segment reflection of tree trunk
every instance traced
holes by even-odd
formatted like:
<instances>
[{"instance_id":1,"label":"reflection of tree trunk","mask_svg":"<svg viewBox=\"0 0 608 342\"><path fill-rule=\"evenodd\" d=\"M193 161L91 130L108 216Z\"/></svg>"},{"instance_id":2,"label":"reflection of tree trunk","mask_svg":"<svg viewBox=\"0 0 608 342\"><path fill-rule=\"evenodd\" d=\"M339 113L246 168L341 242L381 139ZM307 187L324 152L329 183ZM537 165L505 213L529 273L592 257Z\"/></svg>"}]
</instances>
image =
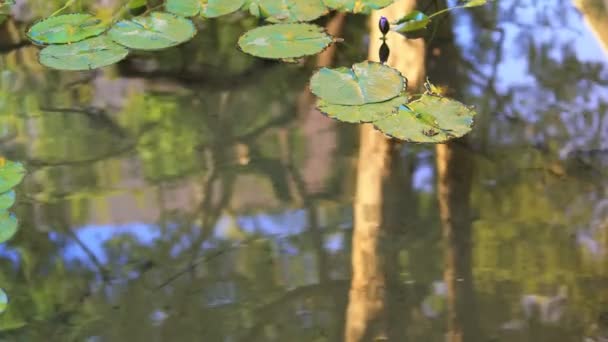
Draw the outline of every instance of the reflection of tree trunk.
<instances>
[{"instance_id":1,"label":"reflection of tree trunk","mask_svg":"<svg viewBox=\"0 0 608 342\"><path fill-rule=\"evenodd\" d=\"M438 175L438 199L443 230L444 256L444 278L447 288L447 310L448 342L474 341L478 339L478 315L475 302L472 272L472 255L470 198L473 170L473 160L467 148L467 138L436 146L436 156ZM427 61L427 69L430 80L437 85L447 86L448 94L458 97L458 89L462 88L462 75L458 74L458 66L461 60L458 48L454 43L451 21L449 17L438 27L436 39L429 46L429 57ZM445 7L445 1L440 1L440 6Z\"/></svg>"},{"instance_id":2,"label":"reflection of tree trunk","mask_svg":"<svg viewBox=\"0 0 608 342\"><path fill-rule=\"evenodd\" d=\"M574 4L579 10L581 12L592 31L601 44L606 54L608 54L608 0L573 0Z\"/></svg>"},{"instance_id":3,"label":"reflection of tree trunk","mask_svg":"<svg viewBox=\"0 0 608 342\"><path fill-rule=\"evenodd\" d=\"M355 218L352 251L352 277L345 334L347 342L368 341L387 339L391 341L403 341L403 334L398 330L404 328L402 323L393 324L392 321L404 319L404 315L393 314L400 308L391 307L397 303L389 297L397 292L391 289L396 285L396 249L388 243L395 236L391 236L399 226L399 214L403 215L403 201L399 200L407 191L408 182L401 169L398 145L377 131L370 125L362 125L360 133L360 144L356 193L354 206ZM410 88L419 86L424 70L424 43L420 40L408 40L397 34L391 33L388 43L393 53L387 64L398 69L409 78ZM415 0L402 0L383 10L374 12L370 20L371 29L369 57L376 61L380 45L380 34L377 28L379 16L387 16L391 21L411 11L415 6Z\"/></svg>"}]
</instances>

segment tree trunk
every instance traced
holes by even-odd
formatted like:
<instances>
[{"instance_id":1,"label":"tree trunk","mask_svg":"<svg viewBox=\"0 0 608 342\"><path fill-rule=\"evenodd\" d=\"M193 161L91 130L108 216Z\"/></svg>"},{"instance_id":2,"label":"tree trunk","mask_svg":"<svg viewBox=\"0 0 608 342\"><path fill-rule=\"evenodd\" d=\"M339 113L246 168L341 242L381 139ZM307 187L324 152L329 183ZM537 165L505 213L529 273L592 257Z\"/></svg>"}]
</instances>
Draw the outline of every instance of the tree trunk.
<instances>
[{"instance_id":1,"label":"tree trunk","mask_svg":"<svg viewBox=\"0 0 608 342\"><path fill-rule=\"evenodd\" d=\"M605 53L608 54L608 0L573 0L574 4L581 13L594 34L602 46Z\"/></svg>"},{"instance_id":2,"label":"tree trunk","mask_svg":"<svg viewBox=\"0 0 608 342\"><path fill-rule=\"evenodd\" d=\"M444 281L447 287L447 342L467 342L479 340L478 317L472 272L472 236L470 198L474 164L469 149L468 139L462 138L436 147L436 158L438 182L438 199L442 226L444 261ZM433 83L447 89L447 95L459 98L463 85L464 75L459 74L461 59L459 48L455 45L451 20L448 16L438 27L436 37L429 45L429 57L427 61L428 76ZM446 7L446 0L438 2L439 8L434 8L435 11Z\"/></svg>"},{"instance_id":3,"label":"tree trunk","mask_svg":"<svg viewBox=\"0 0 608 342\"><path fill-rule=\"evenodd\" d=\"M383 340L396 341L403 341L403 334L399 330L404 326L395 321L404 319L404 315L395 315L392 306L395 302L390 297L397 292L391 289L396 285L396 249L389 242L402 221L404 201L402 199L411 183L403 169L399 156L399 146L368 124L361 127L356 190L354 207L355 223L352 246L352 276L345 333L346 341L350 342ZM390 33L387 42L393 52L388 62L389 65L398 69L409 78L410 89L419 87L424 74L424 44L422 40L408 40L396 33ZM401 0L386 9L374 12L369 20L371 25L369 59L378 61L378 51L381 44L378 22L381 15L393 20L415 9L415 0Z\"/></svg>"}]
</instances>

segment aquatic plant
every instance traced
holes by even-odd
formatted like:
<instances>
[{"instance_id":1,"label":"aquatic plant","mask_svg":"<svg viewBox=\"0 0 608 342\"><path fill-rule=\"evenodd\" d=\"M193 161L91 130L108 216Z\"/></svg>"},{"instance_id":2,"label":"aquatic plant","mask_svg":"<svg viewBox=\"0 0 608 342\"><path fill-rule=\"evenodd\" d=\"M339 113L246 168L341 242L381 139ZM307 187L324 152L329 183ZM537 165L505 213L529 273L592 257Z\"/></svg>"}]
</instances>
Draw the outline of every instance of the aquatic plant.
<instances>
[{"instance_id":1,"label":"aquatic plant","mask_svg":"<svg viewBox=\"0 0 608 342\"><path fill-rule=\"evenodd\" d=\"M195 21L222 16L243 10L270 24L257 27L243 34L236 44L243 52L261 58L291 61L320 53L339 39L330 35L320 26L310 22L334 10L356 13L365 13L391 5L395 0L167 0L160 6L150 8L145 0L130 0L116 13L110 17L85 13L60 14L75 0L69 0L63 7L46 18L35 23L27 30L27 36L34 44L43 46L39 56L41 64L58 70L90 70L120 62L133 50L160 50L179 45L192 39L197 31ZM324 68L316 72L311 79L311 90L319 98L318 107L323 113L339 121L355 123L370 122L387 135L404 141L424 143L438 143L463 136L471 130L476 113L469 107L432 90L434 86L427 81L427 93L416 95L406 94L407 79L396 70L385 64L391 54L385 38L390 30L407 35L426 30L434 18L450 10L484 5L489 0L469 0L457 6L428 15L419 11L414 11L390 24L386 18L381 19L378 28L382 33L384 41L379 51L380 63L367 62L357 63L350 68Z\"/></svg>"},{"instance_id":2,"label":"aquatic plant","mask_svg":"<svg viewBox=\"0 0 608 342\"><path fill-rule=\"evenodd\" d=\"M21 163L13 162L0 157L0 243L4 243L10 239L16 234L18 227L18 221L15 215L8 210L15 204L16 196L14 189L23 179L25 174L25 168ZM0 287L0 314L6 310L8 303L8 296L4 290Z\"/></svg>"}]
</instances>

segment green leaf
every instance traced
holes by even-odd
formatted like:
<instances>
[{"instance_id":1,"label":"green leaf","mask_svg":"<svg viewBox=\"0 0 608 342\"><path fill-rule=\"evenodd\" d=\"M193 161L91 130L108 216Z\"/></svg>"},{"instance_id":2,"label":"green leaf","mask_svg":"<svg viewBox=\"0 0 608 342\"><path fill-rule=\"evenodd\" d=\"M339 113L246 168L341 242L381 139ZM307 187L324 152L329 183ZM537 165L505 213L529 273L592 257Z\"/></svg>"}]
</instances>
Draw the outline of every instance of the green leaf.
<instances>
[{"instance_id":1,"label":"green leaf","mask_svg":"<svg viewBox=\"0 0 608 342\"><path fill-rule=\"evenodd\" d=\"M430 18L422 12L418 11L413 11L403 17L392 24L397 25L393 30L401 33L417 31L426 28L430 22Z\"/></svg>"},{"instance_id":2,"label":"green leaf","mask_svg":"<svg viewBox=\"0 0 608 342\"><path fill-rule=\"evenodd\" d=\"M61 70L90 70L102 67L116 63L125 58L128 54L128 50L122 46L115 43L106 36L102 36L85 40L74 44L62 45L54 45L44 48L39 55L40 63L48 67Z\"/></svg>"},{"instance_id":3,"label":"green leaf","mask_svg":"<svg viewBox=\"0 0 608 342\"><path fill-rule=\"evenodd\" d=\"M379 63L366 61L366 62L355 64L351 69L347 68L339 68L335 69L325 68L320 69L311 79L311 89L314 94L328 103L344 105L361 105L371 103L383 102L396 97L405 90L407 82L398 70Z\"/></svg>"},{"instance_id":4,"label":"green leaf","mask_svg":"<svg viewBox=\"0 0 608 342\"><path fill-rule=\"evenodd\" d=\"M7 211L0 211L0 243L4 243L13 237L17 231L18 223L17 218L12 214Z\"/></svg>"},{"instance_id":5,"label":"green leaf","mask_svg":"<svg viewBox=\"0 0 608 342\"><path fill-rule=\"evenodd\" d=\"M232 0L228 1L224 0L207 0L205 4L204 0L201 9L201 14L203 17L210 18L220 17L221 16L230 14L239 10L244 4L246 0Z\"/></svg>"},{"instance_id":6,"label":"green leaf","mask_svg":"<svg viewBox=\"0 0 608 342\"><path fill-rule=\"evenodd\" d=\"M321 0L253 0L250 5L250 12L256 16L265 17L267 21L274 22L300 22L311 21L316 19L327 13L327 8Z\"/></svg>"},{"instance_id":7,"label":"green leaf","mask_svg":"<svg viewBox=\"0 0 608 342\"><path fill-rule=\"evenodd\" d=\"M376 9L380 9L388 6L392 4L395 0L323 0L327 7L343 11L347 11L357 13L366 13L372 10Z\"/></svg>"},{"instance_id":8,"label":"green leaf","mask_svg":"<svg viewBox=\"0 0 608 342\"><path fill-rule=\"evenodd\" d=\"M5 312L8 306L9 300L8 296L5 291L4 289L0 288L0 314Z\"/></svg>"},{"instance_id":9,"label":"green leaf","mask_svg":"<svg viewBox=\"0 0 608 342\"><path fill-rule=\"evenodd\" d=\"M440 143L466 135L472 129L476 112L470 108L459 102L448 98L430 94L424 94L421 98L406 105L402 105L397 113L388 116L373 123L377 129L390 136L404 141L420 143Z\"/></svg>"},{"instance_id":10,"label":"green leaf","mask_svg":"<svg viewBox=\"0 0 608 342\"><path fill-rule=\"evenodd\" d=\"M22 181L24 177L26 172L24 167L21 163L0 159L0 193L4 193L10 190L14 187L18 185Z\"/></svg>"},{"instance_id":11,"label":"green leaf","mask_svg":"<svg viewBox=\"0 0 608 342\"><path fill-rule=\"evenodd\" d=\"M64 44L77 42L92 37L97 36L106 31L107 25L100 19L88 14L68 14L64 15L60 15L41 20L34 24L27 32L27 37L33 42L37 44Z\"/></svg>"},{"instance_id":12,"label":"green leaf","mask_svg":"<svg viewBox=\"0 0 608 342\"><path fill-rule=\"evenodd\" d=\"M321 99L317 102L317 108L329 117L344 122L352 123L371 122L376 121L396 112L401 105L406 104L408 100L407 96L400 96L384 102L347 106L349 105L337 105L328 103Z\"/></svg>"},{"instance_id":13,"label":"green leaf","mask_svg":"<svg viewBox=\"0 0 608 342\"><path fill-rule=\"evenodd\" d=\"M241 50L254 56L272 59L281 59L296 58L319 53L325 49L334 41L333 37L326 33L322 27L311 24L277 24L275 25L262 26L249 31L239 38L238 44Z\"/></svg>"},{"instance_id":14,"label":"green leaf","mask_svg":"<svg viewBox=\"0 0 608 342\"><path fill-rule=\"evenodd\" d=\"M144 17L136 17L130 20L124 20L119 22L109 30L109 37L120 44L129 48L141 50L159 50L178 45L187 41L193 38L196 32L193 22L188 19L164 12L154 12L149 15Z\"/></svg>"},{"instance_id":15,"label":"green leaf","mask_svg":"<svg viewBox=\"0 0 608 342\"><path fill-rule=\"evenodd\" d=\"M10 190L10 191L0 194L0 210L5 210L13 206L15 202L16 196L16 194L14 190Z\"/></svg>"},{"instance_id":16,"label":"green leaf","mask_svg":"<svg viewBox=\"0 0 608 342\"><path fill-rule=\"evenodd\" d=\"M165 6L166 11L181 16L187 17L191 17L195 16L199 13L201 9L201 5L199 0L167 0Z\"/></svg>"},{"instance_id":17,"label":"green leaf","mask_svg":"<svg viewBox=\"0 0 608 342\"><path fill-rule=\"evenodd\" d=\"M467 8L481 6L485 5L489 1L485 0L470 0L463 5L463 6Z\"/></svg>"}]
</instances>

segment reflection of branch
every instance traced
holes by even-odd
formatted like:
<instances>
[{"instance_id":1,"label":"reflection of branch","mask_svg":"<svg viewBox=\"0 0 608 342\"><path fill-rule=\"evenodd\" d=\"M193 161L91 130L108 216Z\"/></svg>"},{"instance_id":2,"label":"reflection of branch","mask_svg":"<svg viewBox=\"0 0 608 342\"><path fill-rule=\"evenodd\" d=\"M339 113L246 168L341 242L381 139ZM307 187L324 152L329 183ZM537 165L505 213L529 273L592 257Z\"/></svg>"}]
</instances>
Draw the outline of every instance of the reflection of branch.
<instances>
[{"instance_id":1,"label":"reflection of branch","mask_svg":"<svg viewBox=\"0 0 608 342\"><path fill-rule=\"evenodd\" d=\"M122 138L126 137L126 133L124 131L122 127L115 123L105 110L98 108L68 108L46 107L41 107L40 110L44 112L53 113L57 113L61 114L68 113L82 114L94 121L101 123L111 129L117 135Z\"/></svg>"},{"instance_id":2,"label":"reflection of branch","mask_svg":"<svg viewBox=\"0 0 608 342\"><path fill-rule=\"evenodd\" d=\"M105 283L109 280L109 276L108 271L101 263L94 253L90 250L86 244L84 244L71 228L67 227L65 230L67 233L85 253L92 263L98 270L98 271L102 277L102 279Z\"/></svg>"},{"instance_id":3,"label":"reflection of branch","mask_svg":"<svg viewBox=\"0 0 608 342\"><path fill-rule=\"evenodd\" d=\"M277 311L284 309L293 301L302 298L310 297L318 294L335 293L345 294L349 284L349 280L336 280L326 283L316 284L299 287L285 293L276 300L261 307L254 312L252 316L259 318L259 323L251 328L244 338L240 339L243 341L254 341L261 332L265 325L270 322L274 322L274 317Z\"/></svg>"},{"instance_id":4,"label":"reflection of branch","mask_svg":"<svg viewBox=\"0 0 608 342\"><path fill-rule=\"evenodd\" d=\"M33 167L44 167L69 166L94 163L108 159L112 157L117 157L121 155L125 154L129 152L135 148L135 144L130 144L119 150L110 152L91 158L87 158L78 160L62 161L47 161L36 159L31 159L26 161L26 165Z\"/></svg>"}]
</instances>

